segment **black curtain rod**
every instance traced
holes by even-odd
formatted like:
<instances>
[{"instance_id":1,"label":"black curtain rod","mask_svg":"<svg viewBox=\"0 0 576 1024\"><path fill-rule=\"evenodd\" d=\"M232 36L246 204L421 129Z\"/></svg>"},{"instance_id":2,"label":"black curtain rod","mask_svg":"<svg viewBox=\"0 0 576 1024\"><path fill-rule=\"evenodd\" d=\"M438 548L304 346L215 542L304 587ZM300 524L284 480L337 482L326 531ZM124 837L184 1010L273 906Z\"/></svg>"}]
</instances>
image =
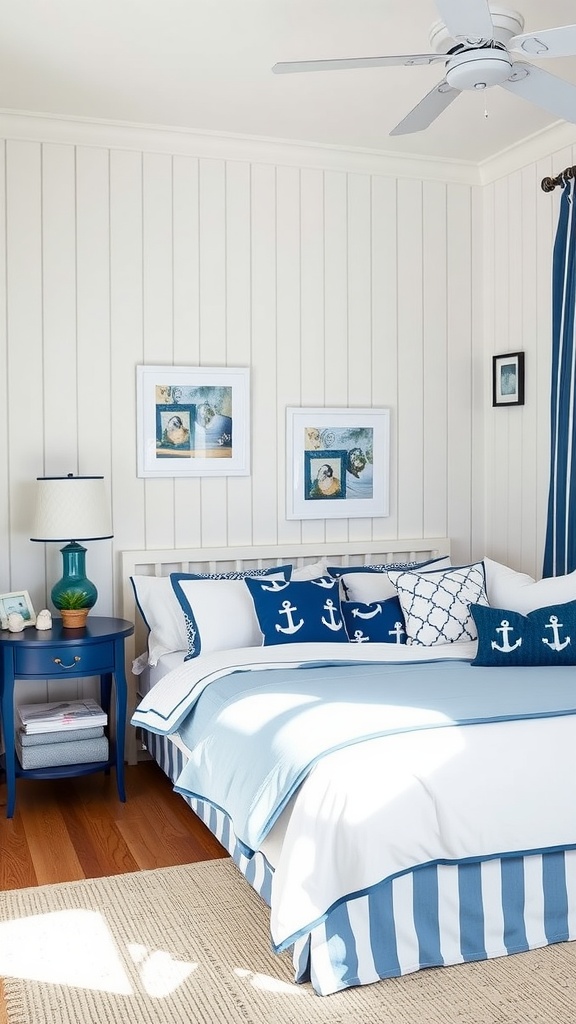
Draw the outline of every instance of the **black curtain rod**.
<instances>
[{"instance_id":1,"label":"black curtain rod","mask_svg":"<svg viewBox=\"0 0 576 1024\"><path fill-rule=\"evenodd\" d=\"M560 174L553 178L549 177L542 178L541 187L544 192L551 192L558 186L562 186L568 181L576 177L576 166L572 166L564 169Z\"/></svg>"}]
</instances>

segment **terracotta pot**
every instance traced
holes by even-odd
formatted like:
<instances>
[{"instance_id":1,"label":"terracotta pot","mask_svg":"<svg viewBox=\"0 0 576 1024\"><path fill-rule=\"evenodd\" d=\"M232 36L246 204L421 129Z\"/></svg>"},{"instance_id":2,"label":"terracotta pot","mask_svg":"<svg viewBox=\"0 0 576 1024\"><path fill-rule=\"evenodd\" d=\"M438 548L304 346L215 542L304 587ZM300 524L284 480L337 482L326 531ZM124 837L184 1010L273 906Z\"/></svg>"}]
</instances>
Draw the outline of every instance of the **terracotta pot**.
<instances>
[{"instance_id":1,"label":"terracotta pot","mask_svg":"<svg viewBox=\"0 0 576 1024\"><path fill-rule=\"evenodd\" d=\"M81 608L79 609L61 609L60 612L62 619L64 628L80 628L85 626L89 610L88 608Z\"/></svg>"}]
</instances>

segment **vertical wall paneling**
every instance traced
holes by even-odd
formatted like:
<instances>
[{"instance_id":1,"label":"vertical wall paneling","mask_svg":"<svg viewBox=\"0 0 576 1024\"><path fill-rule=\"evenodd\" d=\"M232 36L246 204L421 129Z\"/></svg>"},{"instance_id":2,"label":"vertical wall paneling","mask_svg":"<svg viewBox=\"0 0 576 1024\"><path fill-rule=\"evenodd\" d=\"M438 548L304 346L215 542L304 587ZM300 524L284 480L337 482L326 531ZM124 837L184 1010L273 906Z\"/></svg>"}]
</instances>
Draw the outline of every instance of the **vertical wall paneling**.
<instances>
[{"instance_id":1,"label":"vertical wall paneling","mask_svg":"<svg viewBox=\"0 0 576 1024\"><path fill-rule=\"evenodd\" d=\"M229 366L251 367L251 342L251 169L247 162L229 161L226 166L226 361ZM229 478L227 482L227 542L232 545L250 544L252 540L252 471L250 476Z\"/></svg>"},{"instance_id":2,"label":"vertical wall paneling","mask_svg":"<svg viewBox=\"0 0 576 1024\"><path fill-rule=\"evenodd\" d=\"M252 484L253 506L252 515L254 538L259 537L264 542L274 542L277 538L277 521L282 513L278 506L277 429L276 405L277 401L276 316L276 177L274 167L255 163L252 167L251 190L252 237L251 267L252 351Z\"/></svg>"},{"instance_id":3,"label":"vertical wall paneling","mask_svg":"<svg viewBox=\"0 0 576 1024\"><path fill-rule=\"evenodd\" d=\"M275 288L276 296L277 410L276 416L278 443L277 484L278 492L278 541L300 543L301 537L301 523L294 520L286 521L286 408L300 406L303 369L305 362L301 344L301 258L300 235L300 173L298 168L279 166L276 171L276 249Z\"/></svg>"},{"instance_id":4,"label":"vertical wall paneling","mask_svg":"<svg viewBox=\"0 0 576 1024\"><path fill-rule=\"evenodd\" d=\"M471 203L472 295L471 308L472 380L472 434L471 457L472 472L470 498L471 502L471 523L469 560L482 558L485 552L486 490L485 481L485 430L486 414L491 400L488 396L487 383L490 379L490 369L484 346L485 321L486 313L485 295L488 289L484 261L485 236L484 207L482 189L477 186L472 188Z\"/></svg>"},{"instance_id":5,"label":"vertical wall paneling","mask_svg":"<svg viewBox=\"0 0 576 1024\"><path fill-rule=\"evenodd\" d=\"M326 394L325 373L326 362L329 357L329 346L325 331L325 301L324 190L324 175L320 170L305 170L301 171L301 304L302 396L302 406L318 407L322 406L329 407L331 402ZM322 542L325 538L325 523L321 520L304 520L302 524L302 540L309 543Z\"/></svg>"},{"instance_id":6,"label":"vertical wall paneling","mask_svg":"<svg viewBox=\"0 0 576 1024\"><path fill-rule=\"evenodd\" d=\"M78 412L79 473L103 474L109 492L112 484L111 381L110 308L109 153L102 149L79 147L75 153L76 175L76 324ZM97 609L100 614L111 614L113 609L112 590L113 570L112 541L88 544L87 564L89 577L96 584L99 594Z\"/></svg>"},{"instance_id":7,"label":"vertical wall paneling","mask_svg":"<svg viewBox=\"0 0 576 1024\"><path fill-rule=\"evenodd\" d=\"M398 258L398 392L397 424L398 436L399 479L397 500L400 536L423 536L423 452L424 418L423 343L424 332L423 313L423 281L422 186L421 182L400 180L398 184L398 232L397 236Z\"/></svg>"},{"instance_id":8,"label":"vertical wall paneling","mask_svg":"<svg viewBox=\"0 0 576 1024\"><path fill-rule=\"evenodd\" d=\"M518 184L518 201L515 218L515 229L521 243L522 262L514 256L521 269L518 273L517 293L519 306L517 318L521 326L514 351L524 350L526 364L525 405L517 422L522 435L512 441L518 453L521 500L528 493L537 494L537 463L534 457L538 441L538 416L533 414L537 405L538 383L537 367L538 361L537 306L537 257L536 214L538 193L544 198L536 173L536 169L533 165L520 173ZM517 521L521 524L517 539L509 548L518 564L532 568L534 546L533 539L537 534L537 501L521 501L521 507L517 511Z\"/></svg>"},{"instance_id":9,"label":"vertical wall paneling","mask_svg":"<svg viewBox=\"0 0 576 1024\"><path fill-rule=\"evenodd\" d=\"M8 354L7 373L9 411L6 441L10 470L10 546L13 590L28 589L35 604L44 600L44 579L42 546L29 542L35 478L43 472L44 403L42 334L43 329L42 280L42 154L40 145L33 142L8 141L7 146L7 222L6 226ZM26 414L24 425L21 414L24 402Z\"/></svg>"},{"instance_id":10,"label":"vertical wall paneling","mask_svg":"<svg viewBox=\"0 0 576 1024\"><path fill-rule=\"evenodd\" d=\"M143 363L142 187L142 157L138 152L112 151L110 155L110 324L111 350L111 435L113 439L112 478L113 521L115 550L144 547L147 543L146 524L147 499L143 480L136 477L136 366ZM120 590L120 581L116 577L116 598Z\"/></svg>"},{"instance_id":11,"label":"vertical wall paneling","mask_svg":"<svg viewBox=\"0 0 576 1024\"><path fill-rule=\"evenodd\" d=\"M372 222L370 178L366 175L350 175L348 185L348 279L349 283L348 314L349 347L348 354L348 399L351 407L365 407L371 404L372 390L370 377L372 344L371 261ZM366 518L352 519L349 524L349 539L356 541L372 538L372 521Z\"/></svg>"},{"instance_id":12,"label":"vertical wall paneling","mask_svg":"<svg viewBox=\"0 0 576 1024\"><path fill-rule=\"evenodd\" d=\"M398 475L397 438L398 350L397 345L398 317L397 236L397 180L375 176L372 181L371 293L372 315L371 390L371 405L390 409L390 516L374 523L374 536L396 536L398 524Z\"/></svg>"},{"instance_id":13,"label":"vertical wall paneling","mask_svg":"<svg viewBox=\"0 0 576 1024\"><path fill-rule=\"evenodd\" d=\"M6 284L6 143L1 139L0 144L0 317L0 400L0 429L4 438L8 438L9 407L8 369L7 305ZM11 564L9 539L10 533L10 517L9 488L10 470L7 443L0 446L0 537L4 539L0 546L0 592L5 593L11 591Z\"/></svg>"},{"instance_id":14,"label":"vertical wall paneling","mask_svg":"<svg viewBox=\"0 0 576 1024\"><path fill-rule=\"evenodd\" d=\"M200 204L199 227L200 261L200 361L203 366L226 366L226 196L225 165L221 160L202 159L199 165L199 186ZM207 545L221 545L227 542L227 489L225 477L202 478L201 485L202 544Z\"/></svg>"},{"instance_id":15,"label":"vertical wall paneling","mask_svg":"<svg viewBox=\"0 0 576 1024\"><path fill-rule=\"evenodd\" d=\"M170 157L163 154L144 154L142 170L143 316L144 363L170 365L174 362L173 349L173 245L172 222L172 162ZM147 480L145 486L147 497L147 542L154 547L173 546L175 538L175 480L169 478Z\"/></svg>"},{"instance_id":16,"label":"vertical wall paneling","mask_svg":"<svg viewBox=\"0 0 576 1024\"><path fill-rule=\"evenodd\" d=\"M473 469L471 458L472 438L472 355L471 332L472 312L471 247L471 201L470 190L467 186L457 185L451 189L447 203L447 220L449 244L447 250L447 367L448 374L447 463L447 520L448 534L454 538L453 558L463 561L469 559L471 522L471 484Z\"/></svg>"},{"instance_id":17,"label":"vertical wall paneling","mask_svg":"<svg viewBox=\"0 0 576 1024\"><path fill-rule=\"evenodd\" d=\"M481 186L372 173L349 169L344 160L328 169L319 150L316 167L251 161L248 141L241 149L221 141L222 159L206 157L191 139L179 153L140 151L127 127L125 148L88 145L90 126L83 126L82 145L49 141L49 122L41 142L6 139L0 175L0 222L5 240L0 257L0 383L6 440L0 462L0 526L8 540L0 549L1 589L27 587L39 607L60 563L59 549L29 543L29 518L34 477L45 471L103 472L110 482L115 536L112 545L91 545L88 562L96 564L101 611L112 609L119 586L113 552L126 547L235 544L450 534L456 559L485 554L538 575L541 565L548 488L551 257L560 193L543 194L539 179L575 162L570 148ZM243 478L141 480L136 477L136 365L154 363L250 367L252 389L251 476ZM391 412L391 515L381 520L286 521L285 515L285 409L289 406L387 406ZM517 350L526 351L526 407L492 409L492 354ZM20 430L18 412L25 387L29 430Z\"/></svg>"},{"instance_id":18,"label":"vertical wall paneling","mask_svg":"<svg viewBox=\"0 0 576 1024\"><path fill-rule=\"evenodd\" d=\"M434 244L423 246L423 307L424 325L423 348L424 404L425 431L423 441L424 533L431 536L442 536L446 534L447 490L447 468L446 451L450 444L448 428L448 406L453 397L447 388L448 362L447 344L448 324L447 209L446 186L437 182L426 182L423 189L423 231L425 239L434 239ZM461 302L460 292L457 288L452 301ZM468 241L464 223L458 226Z\"/></svg>"},{"instance_id":19,"label":"vertical wall paneling","mask_svg":"<svg viewBox=\"0 0 576 1024\"><path fill-rule=\"evenodd\" d=\"M174 156L173 163L172 231L173 237L173 356L175 365L198 366L200 357L199 288L200 261L199 256L199 199L198 160L192 157ZM178 478L174 482L174 525L175 543L177 547L200 546L201 540L200 477Z\"/></svg>"},{"instance_id":20,"label":"vertical wall paneling","mask_svg":"<svg viewBox=\"0 0 576 1024\"><path fill-rule=\"evenodd\" d=\"M324 313L325 349L326 355L324 375L325 387L325 404L329 407L345 407L353 404L350 391L350 374L342 374L342 367L350 365L350 352L357 353L358 362L364 365L365 376L370 376L364 353L356 348L354 325L350 319L354 288L354 279L350 272L350 255L353 244L349 228L349 184L353 187L347 175L337 172L326 172L324 179ZM325 534L327 541L344 541L350 539L349 529L353 523L343 518L327 520ZM369 290L369 257L363 266ZM368 354L371 340L368 335ZM369 301L366 310L369 317Z\"/></svg>"}]
</instances>

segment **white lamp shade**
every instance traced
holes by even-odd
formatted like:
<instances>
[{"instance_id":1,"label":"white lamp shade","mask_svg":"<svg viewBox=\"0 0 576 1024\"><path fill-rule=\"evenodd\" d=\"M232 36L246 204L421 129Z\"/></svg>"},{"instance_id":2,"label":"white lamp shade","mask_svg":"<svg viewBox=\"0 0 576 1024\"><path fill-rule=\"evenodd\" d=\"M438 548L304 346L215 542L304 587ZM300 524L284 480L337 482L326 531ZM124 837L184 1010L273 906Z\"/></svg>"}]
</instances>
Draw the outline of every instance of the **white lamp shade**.
<instances>
[{"instance_id":1,"label":"white lamp shade","mask_svg":"<svg viewBox=\"0 0 576 1024\"><path fill-rule=\"evenodd\" d=\"M104 478L100 476L75 477L71 475L64 477L37 478L36 516L31 540L36 541L65 542L87 540L108 539L113 536L109 503L104 483Z\"/></svg>"}]
</instances>

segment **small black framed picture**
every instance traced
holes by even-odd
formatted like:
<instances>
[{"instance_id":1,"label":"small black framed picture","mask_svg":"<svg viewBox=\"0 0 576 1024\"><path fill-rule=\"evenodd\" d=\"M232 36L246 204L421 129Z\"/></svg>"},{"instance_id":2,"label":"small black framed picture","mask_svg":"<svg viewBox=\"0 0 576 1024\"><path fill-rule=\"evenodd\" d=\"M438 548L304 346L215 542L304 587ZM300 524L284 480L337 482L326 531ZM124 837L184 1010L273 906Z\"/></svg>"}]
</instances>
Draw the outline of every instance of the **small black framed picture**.
<instances>
[{"instance_id":1,"label":"small black framed picture","mask_svg":"<svg viewBox=\"0 0 576 1024\"><path fill-rule=\"evenodd\" d=\"M525 385L524 377L525 371L524 352L517 352L493 356L493 406L524 405Z\"/></svg>"}]
</instances>

